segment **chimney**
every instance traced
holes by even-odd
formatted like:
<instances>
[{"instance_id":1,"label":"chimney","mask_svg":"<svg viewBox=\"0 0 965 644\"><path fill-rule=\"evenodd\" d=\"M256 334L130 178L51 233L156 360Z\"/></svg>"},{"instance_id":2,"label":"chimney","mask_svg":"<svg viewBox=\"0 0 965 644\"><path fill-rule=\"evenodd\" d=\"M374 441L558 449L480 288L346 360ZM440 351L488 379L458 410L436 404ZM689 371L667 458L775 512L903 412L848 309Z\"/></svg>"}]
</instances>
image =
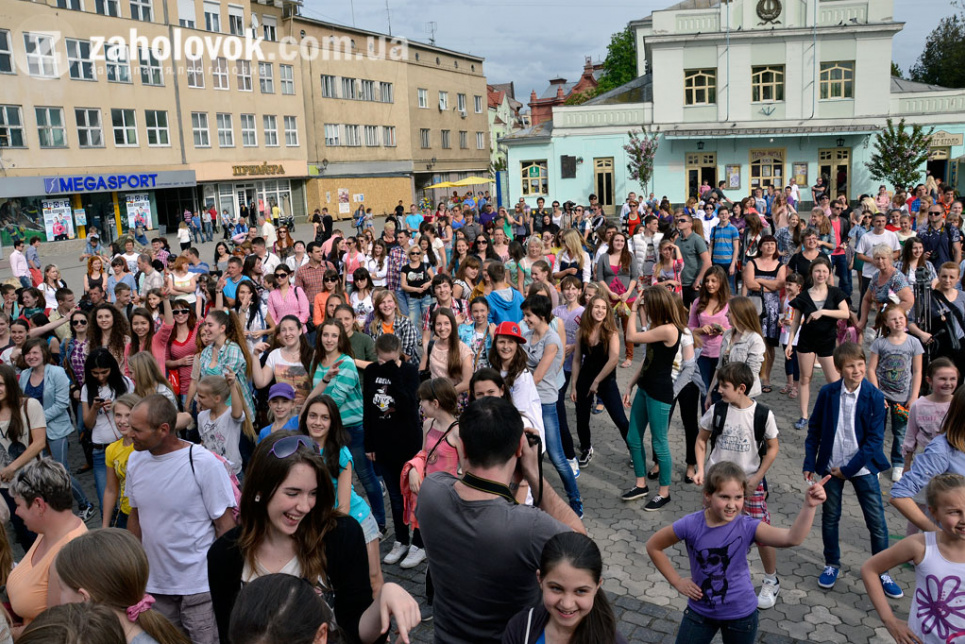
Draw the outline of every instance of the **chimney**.
<instances>
[{"instance_id":1,"label":"chimney","mask_svg":"<svg viewBox=\"0 0 965 644\"><path fill-rule=\"evenodd\" d=\"M530 101L531 103L536 102L538 98L536 93L534 89L531 92Z\"/></svg>"},{"instance_id":2,"label":"chimney","mask_svg":"<svg viewBox=\"0 0 965 644\"><path fill-rule=\"evenodd\" d=\"M565 97L564 91L562 85L558 85L557 90L556 97L561 100L566 98Z\"/></svg>"}]
</instances>

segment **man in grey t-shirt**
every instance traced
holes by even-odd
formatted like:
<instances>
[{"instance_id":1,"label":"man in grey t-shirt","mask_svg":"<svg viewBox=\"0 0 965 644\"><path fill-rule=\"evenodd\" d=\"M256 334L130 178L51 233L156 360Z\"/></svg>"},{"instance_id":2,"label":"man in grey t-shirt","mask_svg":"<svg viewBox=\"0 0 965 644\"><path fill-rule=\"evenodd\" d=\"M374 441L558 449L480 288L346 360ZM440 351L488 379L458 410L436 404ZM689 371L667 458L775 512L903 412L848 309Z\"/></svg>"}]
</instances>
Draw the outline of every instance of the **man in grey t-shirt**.
<instances>
[{"instance_id":1,"label":"man in grey t-shirt","mask_svg":"<svg viewBox=\"0 0 965 644\"><path fill-rule=\"evenodd\" d=\"M537 460L538 448L530 445L524 433L522 418L510 400L494 397L480 398L468 406L460 419L460 439L463 446L465 476L462 480L442 471L426 477L420 489L416 512L428 556L429 570L435 590L434 607L435 642L462 644L498 644L509 619L522 608L539 602L540 592L536 577L541 552L548 538L570 529L586 533L579 518L539 475ZM537 498L542 486L542 496L537 507L516 504L513 487L521 481L527 482Z\"/></svg>"},{"instance_id":2,"label":"man in grey t-shirt","mask_svg":"<svg viewBox=\"0 0 965 644\"><path fill-rule=\"evenodd\" d=\"M676 245L680 251L684 262L684 266L681 275L683 303L688 307L695 300L705 273L711 267L711 257L706 243L702 236L694 233L692 218L688 215L682 214L677 216L676 223L679 234L676 240Z\"/></svg>"}]
</instances>

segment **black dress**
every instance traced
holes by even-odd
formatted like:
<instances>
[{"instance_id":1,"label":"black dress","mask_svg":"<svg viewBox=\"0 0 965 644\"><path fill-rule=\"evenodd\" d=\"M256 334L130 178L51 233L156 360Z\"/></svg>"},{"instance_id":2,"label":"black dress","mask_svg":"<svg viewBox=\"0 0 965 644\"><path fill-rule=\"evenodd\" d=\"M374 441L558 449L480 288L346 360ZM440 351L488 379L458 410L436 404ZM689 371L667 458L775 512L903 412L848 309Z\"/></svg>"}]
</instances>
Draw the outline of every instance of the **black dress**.
<instances>
[{"instance_id":1,"label":"black dress","mask_svg":"<svg viewBox=\"0 0 965 644\"><path fill-rule=\"evenodd\" d=\"M790 306L801 313L800 333L797 348L798 353L816 353L818 357L830 357L834 351L837 335L837 318L823 316L816 321L806 322L809 315L818 309L810 294L810 289L805 289L790 302ZM844 293L837 287L829 286L827 296L820 308L824 310L837 310L840 303L846 300Z\"/></svg>"}]
</instances>

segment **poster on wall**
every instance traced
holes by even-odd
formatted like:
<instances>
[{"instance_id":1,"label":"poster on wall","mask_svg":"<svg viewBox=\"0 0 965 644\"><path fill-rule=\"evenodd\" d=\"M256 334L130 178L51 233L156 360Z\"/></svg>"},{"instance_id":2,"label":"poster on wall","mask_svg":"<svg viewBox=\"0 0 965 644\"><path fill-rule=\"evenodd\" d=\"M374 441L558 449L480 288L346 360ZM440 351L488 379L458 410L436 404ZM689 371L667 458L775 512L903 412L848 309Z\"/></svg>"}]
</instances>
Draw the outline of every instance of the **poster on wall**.
<instances>
[{"instance_id":1,"label":"poster on wall","mask_svg":"<svg viewBox=\"0 0 965 644\"><path fill-rule=\"evenodd\" d=\"M331 193L330 191L326 191L325 196L325 202L327 203L331 203Z\"/></svg>"},{"instance_id":2,"label":"poster on wall","mask_svg":"<svg viewBox=\"0 0 965 644\"><path fill-rule=\"evenodd\" d=\"M152 216L149 195L145 193L133 193L126 195L126 205L128 221L128 227L132 229L139 228L152 229Z\"/></svg>"},{"instance_id":3,"label":"poster on wall","mask_svg":"<svg viewBox=\"0 0 965 644\"><path fill-rule=\"evenodd\" d=\"M808 164L805 162L796 162L792 164L793 172L793 176L798 186L808 186Z\"/></svg>"},{"instance_id":4,"label":"poster on wall","mask_svg":"<svg viewBox=\"0 0 965 644\"><path fill-rule=\"evenodd\" d=\"M348 214L350 213L351 205L348 203L339 203L339 214Z\"/></svg>"},{"instance_id":5,"label":"poster on wall","mask_svg":"<svg viewBox=\"0 0 965 644\"><path fill-rule=\"evenodd\" d=\"M741 185L741 165L725 165L725 174L727 182L727 189L732 190L739 190Z\"/></svg>"},{"instance_id":6,"label":"poster on wall","mask_svg":"<svg viewBox=\"0 0 965 644\"><path fill-rule=\"evenodd\" d=\"M72 211L69 199L43 200L42 205L46 235L48 240L60 241L75 238Z\"/></svg>"},{"instance_id":7,"label":"poster on wall","mask_svg":"<svg viewBox=\"0 0 965 644\"><path fill-rule=\"evenodd\" d=\"M74 220L76 226L86 226L87 224L86 210L82 208L73 210Z\"/></svg>"},{"instance_id":8,"label":"poster on wall","mask_svg":"<svg viewBox=\"0 0 965 644\"><path fill-rule=\"evenodd\" d=\"M348 188L338 188L337 192L338 198L338 202L341 204L348 204L350 201L350 194Z\"/></svg>"}]
</instances>

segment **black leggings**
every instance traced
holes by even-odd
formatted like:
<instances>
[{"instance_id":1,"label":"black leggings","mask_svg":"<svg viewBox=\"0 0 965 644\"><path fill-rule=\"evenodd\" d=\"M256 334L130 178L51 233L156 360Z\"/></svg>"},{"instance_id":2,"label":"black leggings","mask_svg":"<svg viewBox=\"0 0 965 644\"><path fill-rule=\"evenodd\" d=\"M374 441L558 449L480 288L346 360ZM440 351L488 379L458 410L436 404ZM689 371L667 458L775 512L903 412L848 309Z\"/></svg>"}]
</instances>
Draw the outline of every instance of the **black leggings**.
<instances>
[{"instance_id":1,"label":"black leggings","mask_svg":"<svg viewBox=\"0 0 965 644\"><path fill-rule=\"evenodd\" d=\"M615 377L608 377L599 384L597 394L611 419L618 429L625 443L627 439L629 425ZM576 405L577 419L577 429L582 450L588 450L592 445L590 430L590 420L594 398L589 393L589 388L592 378L587 376L582 383L577 381L577 401Z\"/></svg>"},{"instance_id":2,"label":"black leggings","mask_svg":"<svg viewBox=\"0 0 965 644\"><path fill-rule=\"evenodd\" d=\"M700 395L698 387L692 381L683 388L674 402L674 407L679 401L681 418L683 422L685 432L686 454L686 465L696 465L695 444L699 433L698 416L698 411L701 407ZM674 411L673 405L669 414L672 416ZM654 461L656 464L656 458L654 454Z\"/></svg>"}]
</instances>

